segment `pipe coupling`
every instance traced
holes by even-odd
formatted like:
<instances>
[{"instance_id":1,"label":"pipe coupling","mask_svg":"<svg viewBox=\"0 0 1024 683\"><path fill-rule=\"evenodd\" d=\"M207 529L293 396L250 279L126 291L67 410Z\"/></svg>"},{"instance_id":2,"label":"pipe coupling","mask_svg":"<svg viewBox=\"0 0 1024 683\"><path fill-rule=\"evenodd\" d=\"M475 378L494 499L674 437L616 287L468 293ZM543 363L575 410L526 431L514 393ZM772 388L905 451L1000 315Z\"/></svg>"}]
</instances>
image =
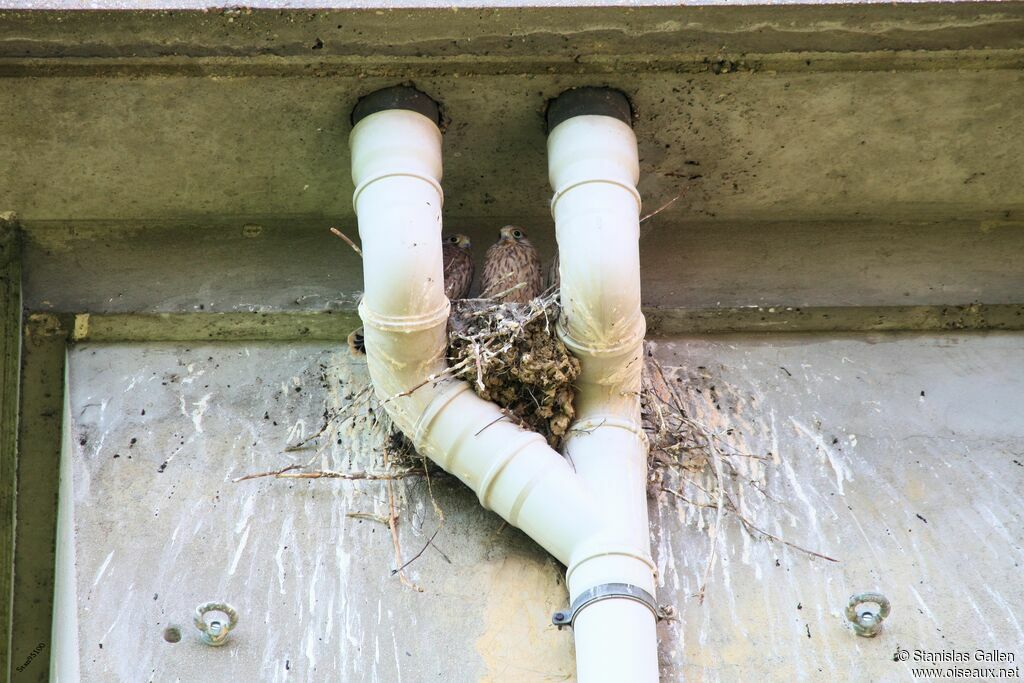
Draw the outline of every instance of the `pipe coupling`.
<instances>
[{"instance_id":1,"label":"pipe coupling","mask_svg":"<svg viewBox=\"0 0 1024 683\"><path fill-rule=\"evenodd\" d=\"M647 434L643 429L641 424L635 421L612 415L590 415L585 418L576 421L570 429L568 434L588 434L600 428L606 427L619 428L633 433L646 444L648 440Z\"/></svg>"},{"instance_id":2,"label":"pipe coupling","mask_svg":"<svg viewBox=\"0 0 1024 683\"><path fill-rule=\"evenodd\" d=\"M411 436L412 440L419 448L419 444L428 444L430 434L434 421L441 412L448 407L451 402L464 392L470 390L470 386L464 382L453 382L437 393L424 410L417 421ZM437 453L438 463L449 472L453 464L450 460L450 452Z\"/></svg>"},{"instance_id":3,"label":"pipe coupling","mask_svg":"<svg viewBox=\"0 0 1024 683\"><path fill-rule=\"evenodd\" d=\"M632 195L637 205L637 209L638 215L642 208L642 199L635 185L610 178L588 178L569 183L555 191L550 204L552 217L555 217L556 207L559 200L571 190L575 189L584 185L594 183L600 183L607 184L622 188Z\"/></svg>"},{"instance_id":4,"label":"pipe coupling","mask_svg":"<svg viewBox=\"0 0 1024 683\"><path fill-rule=\"evenodd\" d=\"M446 299L443 305L434 310L419 315L403 316L390 316L378 314L371 310L361 301L358 307L358 312L365 326L382 332L393 333L411 333L432 329L441 325L447 325L450 309L450 302Z\"/></svg>"},{"instance_id":5,"label":"pipe coupling","mask_svg":"<svg viewBox=\"0 0 1024 683\"><path fill-rule=\"evenodd\" d=\"M613 538L600 537L591 539L581 544L573 552L567 567L566 576L566 583L571 584L573 574L583 565L591 561L612 556L617 556L638 562L646 567L653 577L656 571L656 566L650 553L642 549L617 540Z\"/></svg>"},{"instance_id":6,"label":"pipe coupling","mask_svg":"<svg viewBox=\"0 0 1024 683\"><path fill-rule=\"evenodd\" d=\"M559 338L576 357L605 358L613 358L639 353L642 349L642 344L646 335L646 321L641 311L637 311L636 317L621 326L631 331L616 338L617 343L607 345L601 344L587 344L576 339L567 328L571 324L562 318L556 323L556 328Z\"/></svg>"},{"instance_id":7,"label":"pipe coupling","mask_svg":"<svg viewBox=\"0 0 1024 683\"><path fill-rule=\"evenodd\" d=\"M361 194L367 187L376 182L391 177L411 177L426 182L434 188L439 196L441 205L443 206L444 198L444 193L440 184L436 178L430 175L414 171L393 170L386 172L377 174L362 180L353 192L353 209L358 215L358 201Z\"/></svg>"}]
</instances>

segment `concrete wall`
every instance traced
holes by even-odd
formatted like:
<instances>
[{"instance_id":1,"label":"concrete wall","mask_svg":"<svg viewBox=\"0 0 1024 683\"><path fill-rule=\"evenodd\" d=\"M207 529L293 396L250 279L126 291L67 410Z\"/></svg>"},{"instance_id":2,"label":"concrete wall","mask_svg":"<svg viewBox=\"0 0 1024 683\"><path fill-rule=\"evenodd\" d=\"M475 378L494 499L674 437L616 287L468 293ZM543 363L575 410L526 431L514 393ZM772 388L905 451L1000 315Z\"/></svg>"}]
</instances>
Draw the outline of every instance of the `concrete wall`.
<instances>
[{"instance_id":1,"label":"concrete wall","mask_svg":"<svg viewBox=\"0 0 1024 683\"><path fill-rule=\"evenodd\" d=\"M78 650L84 680L495 680L565 680L573 677L571 636L550 626L550 613L566 601L561 568L518 532L480 508L475 496L451 478L432 481L446 521L429 548L407 570L423 593L404 588L390 572L396 565L387 526L370 518L389 514L384 483L261 479L232 484L233 477L310 459L312 452L282 453L283 447L317 431L325 411L339 407L366 379L364 366L334 344L218 344L201 346L85 345L74 348L69 362L73 473L76 563L66 567L79 591ZM677 606L680 620L662 625L660 649L666 680L908 680L909 665L892 661L896 650L1000 649L1024 658L1020 618L1024 472L1019 447L1024 431L1016 399L1024 389L1024 346L1018 334L822 337L749 336L658 339L656 356L686 385L688 414L723 435L739 452L767 455L767 464L736 457L737 476L758 483L742 487L738 506L754 525L787 541L838 559L837 564L744 532L738 519L727 515L704 604L694 599L707 564L714 513L656 491L650 501L661 601ZM326 435L315 463L326 469L362 470L380 465L380 430L371 417ZM413 557L440 526L423 478L396 481L404 557ZM882 636L870 641L853 635L842 614L851 593L880 589L895 606ZM216 650L201 644L189 622L196 604L213 599L234 603L242 619L228 646ZM180 626L185 637L172 645L161 636L167 626Z\"/></svg>"},{"instance_id":2,"label":"concrete wall","mask_svg":"<svg viewBox=\"0 0 1024 683\"><path fill-rule=\"evenodd\" d=\"M661 626L663 669L668 680L905 680L909 669L892 658L898 648L1021 651L1021 459L1021 334L937 332L959 327L1020 329L1024 320L1024 192L1018 178L1024 150L1024 2L652 7L393 9L400 3L365 3L364 9L24 13L8 0L0 13L0 211L17 210L24 233L25 369L18 490L14 665L48 635L56 482L63 483L58 604L62 606L52 660L89 680L565 680L573 675L571 636L547 625L565 599L561 568L449 478L432 482L446 524L408 571L423 593L399 585L389 530L374 519L389 507L383 483L230 479L312 456L281 449L318 428L325 408L339 407L367 377L341 344L361 287L359 259L325 230L334 224L355 237L347 149L348 113L360 94L410 80L442 101L447 116L445 227L470 233L479 258L503 223L522 223L548 257L553 249L542 120L545 101L568 87L595 83L624 89L635 104L646 212L665 208L642 224L643 295L660 359L684 381L691 415L770 462L738 459L738 478L752 483L737 502L749 522L787 541L841 560L836 564L746 533L736 517L726 517L705 603L694 600L709 558L712 515L661 491L650 500L662 600L676 605L681 619ZM396 481L404 558L418 551L439 526L423 478ZM359 469L379 459L380 427L368 419L323 442L322 466ZM850 593L883 590L895 605L884 635L872 642L852 636L841 615ZM188 623L196 603L223 598L239 607L242 623L222 651L201 646ZM71 339L65 457L58 467L63 342ZM810 329L817 335L693 336L694 329ZM16 680L46 680L45 656L38 656ZM919 336L844 333L877 328L932 330ZM168 625L183 629L180 643L162 639ZM246 341L152 343L210 337Z\"/></svg>"}]
</instances>

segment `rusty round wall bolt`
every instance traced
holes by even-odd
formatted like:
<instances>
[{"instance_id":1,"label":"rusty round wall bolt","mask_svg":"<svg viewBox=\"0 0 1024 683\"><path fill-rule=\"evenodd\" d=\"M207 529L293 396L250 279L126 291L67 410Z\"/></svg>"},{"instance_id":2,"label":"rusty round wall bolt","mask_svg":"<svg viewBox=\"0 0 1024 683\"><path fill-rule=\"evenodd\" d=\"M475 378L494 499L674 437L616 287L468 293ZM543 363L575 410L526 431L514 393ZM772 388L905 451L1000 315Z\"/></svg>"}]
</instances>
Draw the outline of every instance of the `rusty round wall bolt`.
<instances>
[{"instance_id":1,"label":"rusty round wall bolt","mask_svg":"<svg viewBox=\"0 0 1024 683\"><path fill-rule=\"evenodd\" d=\"M200 605L196 608L194 619L195 626L200 631L203 642L214 647L219 647L226 643L230 631L237 625L238 619L237 611L229 604L222 602L208 602ZM210 612L218 612L228 617L228 623L218 619L213 619L208 623L205 619L205 615Z\"/></svg>"},{"instance_id":2,"label":"rusty round wall bolt","mask_svg":"<svg viewBox=\"0 0 1024 683\"><path fill-rule=\"evenodd\" d=\"M852 623L854 632L858 635L864 637L874 637L880 632L883 622L890 612L891 607L888 599L880 593L860 593L851 597L846 610L846 617ZM863 605L872 605L877 605L878 611L869 608L863 609L857 609Z\"/></svg>"}]
</instances>

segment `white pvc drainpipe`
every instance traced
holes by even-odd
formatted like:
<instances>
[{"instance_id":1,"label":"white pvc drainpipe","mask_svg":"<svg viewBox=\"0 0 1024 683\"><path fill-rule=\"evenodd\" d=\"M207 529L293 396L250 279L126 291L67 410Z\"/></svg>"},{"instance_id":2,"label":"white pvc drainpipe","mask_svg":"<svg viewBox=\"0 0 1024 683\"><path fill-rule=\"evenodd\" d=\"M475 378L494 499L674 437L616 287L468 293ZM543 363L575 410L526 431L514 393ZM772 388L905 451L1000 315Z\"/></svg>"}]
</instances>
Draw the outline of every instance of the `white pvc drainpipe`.
<instances>
[{"instance_id":1,"label":"white pvc drainpipe","mask_svg":"<svg viewBox=\"0 0 1024 683\"><path fill-rule=\"evenodd\" d=\"M549 447L542 437L501 419L500 408L475 396L467 383L450 379L429 382L445 369L446 331L449 303L444 295L441 247L441 136L435 103L411 88L391 88L362 99L353 114L355 125L350 138L355 207L362 242L365 292L360 307L371 380L395 423L423 453L475 490L482 504L525 532L566 566L570 600L580 608L573 617L579 681L657 681L658 675L653 563L650 556L646 500L646 442L640 429L639 396L643 324L639 294L637 154L634 133L613 108L570 90L551 107L556 119L548 144L560 259L563 312L559 333L581 361L575 432L565 446L572 463ZM591 109L598 115L576 115L565 103ZM618 108L629 105L619 93L610 96Z\"/></svg>"}]
</instances>

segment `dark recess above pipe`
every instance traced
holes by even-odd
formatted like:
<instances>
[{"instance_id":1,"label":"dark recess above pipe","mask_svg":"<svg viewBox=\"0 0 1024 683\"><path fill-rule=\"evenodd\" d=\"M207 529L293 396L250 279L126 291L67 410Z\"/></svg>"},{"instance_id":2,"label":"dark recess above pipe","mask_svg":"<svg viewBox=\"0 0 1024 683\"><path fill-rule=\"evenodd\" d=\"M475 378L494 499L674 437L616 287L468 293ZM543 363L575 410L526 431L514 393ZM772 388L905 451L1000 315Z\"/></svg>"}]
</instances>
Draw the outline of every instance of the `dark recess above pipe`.
<instances>
[{"instance_id":1,"label":"dark recess above pipe","mask_svg":"<svg viewBox=\"0 0 1024 683\"><path fill-rule=\"evenodd\" d=\"M352 112L351 121L353 126L369 115L383 111L395 109L415 111L425 116L436 124L440 125L441 121L440 109L438 103L426 94L412 86L404 85L390 87L375 91L359 99Z\"/></svg>"},{"instance_id":2,"label":"dark recess above pipe","mask_svg":"<svg viewBox=\"0 0 1024 683\"><path fill-rule=\"evenodd\" d=\"M582 115L601 115L615 118L632 127L632 110L628 98L620 91L611 88L586 86L567 90L549 102L546 115L548 133L558 125L568 119Z\"/></svg>"}]
</instances>

